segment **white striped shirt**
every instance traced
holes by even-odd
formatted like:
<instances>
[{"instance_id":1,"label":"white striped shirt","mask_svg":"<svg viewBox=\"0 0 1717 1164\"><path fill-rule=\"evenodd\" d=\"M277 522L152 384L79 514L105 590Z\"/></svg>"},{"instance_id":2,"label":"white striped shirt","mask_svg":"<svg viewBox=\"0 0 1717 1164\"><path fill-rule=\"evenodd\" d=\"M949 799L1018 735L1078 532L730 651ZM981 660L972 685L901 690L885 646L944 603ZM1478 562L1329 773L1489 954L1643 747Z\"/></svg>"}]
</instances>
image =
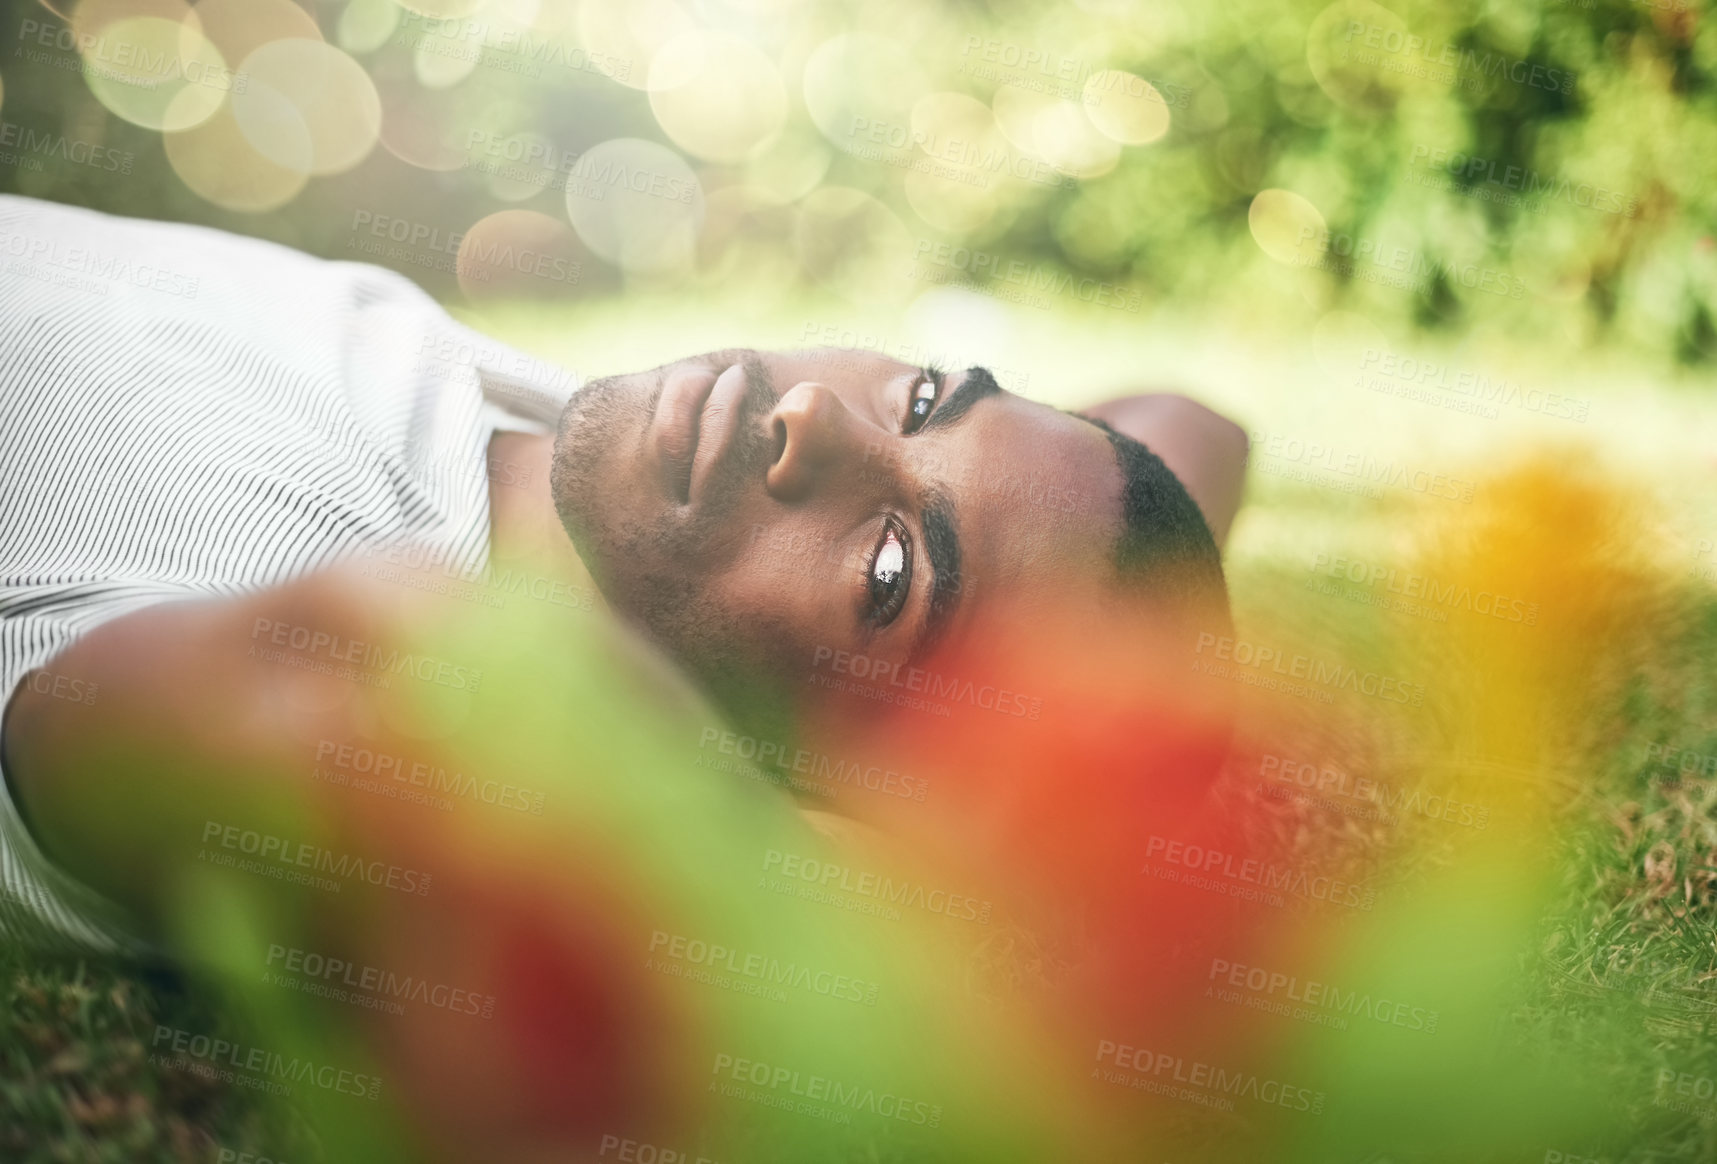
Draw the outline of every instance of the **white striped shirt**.
<instances>
[{"instance_id":1,"label":"white striped shirt","mask_svg":"<svg viewBox=\"0 0 1717 1164\"><path fill-rule=\"evenodd\" d=\"M286 581L367 548L404 540L430 545L453 567L479 570L486 560L489 528L486 448L495 427L547 426L575 385L570 374L544 375L544 366L457 324L416 285L398 274L364 264L323 261L276 245L194 226L130 220L18 197L0 196L0 708L29 671L38 691L63 698L99 702L101 692L52 670L52 657L94 626L154 603L196 597L233 596ZM53 866L37 848L0 778L0 932L5 939L106 951L142 951L115 907Z\"/></svg>"}]
</instances>

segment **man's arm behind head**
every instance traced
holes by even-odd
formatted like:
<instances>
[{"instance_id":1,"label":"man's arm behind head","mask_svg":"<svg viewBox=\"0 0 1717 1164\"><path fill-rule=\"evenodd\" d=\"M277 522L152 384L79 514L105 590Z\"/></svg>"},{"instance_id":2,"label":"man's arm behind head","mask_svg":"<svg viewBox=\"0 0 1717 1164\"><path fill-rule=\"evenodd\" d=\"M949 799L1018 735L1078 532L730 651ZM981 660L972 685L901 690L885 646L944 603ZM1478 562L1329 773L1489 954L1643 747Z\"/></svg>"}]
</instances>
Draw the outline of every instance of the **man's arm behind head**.
<instances>
[{"instance_id":1,"label":"man's arm behind head","mask_svg":"<svg viewBox=\"0 0 1717 1164\"><path fill-rule=\"evenodd\" d=\"M1218 546L1224 545L1241 501L1248 447L1245 429L1201 404L1184 396L1158 393L1117 397L1082 410L1084 414L1145 445L1169 467L1198 505Z\"/></svg>"}]
</instances>

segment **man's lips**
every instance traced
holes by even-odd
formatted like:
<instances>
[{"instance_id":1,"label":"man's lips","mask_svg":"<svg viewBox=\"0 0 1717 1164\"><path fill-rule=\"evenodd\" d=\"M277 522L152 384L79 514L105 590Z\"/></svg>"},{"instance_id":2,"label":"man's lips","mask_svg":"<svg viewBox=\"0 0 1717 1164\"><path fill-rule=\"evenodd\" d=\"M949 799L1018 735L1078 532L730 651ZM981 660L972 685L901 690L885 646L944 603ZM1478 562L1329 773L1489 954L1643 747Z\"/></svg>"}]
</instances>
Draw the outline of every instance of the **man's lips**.
<instances>
[{"instance_id":1,"label":"man's lips","mask_svg":"<svg viewBox=\"0 0 1717 1164\"><path fill-rule=\"evenodd\" d=\"M659 479L669 497L679 504L695 503L720 457L733 442L748 386L744 369L736 364L717 376L707 369L695 368L672 372L662 388L645 442L655 462Z\"/></svg>"},{"instance_id":2,"label":"man's lips","mask_svg":"<svg viewBox=\"0 0 1717 1164\"><path fill-rule=\"evenodd\" d=\"M707 491L707 483L733 444L740 425L750 384L743 366L735 365L725 370L716 380L701 410L699 436L692 460L687 502L696 506Z\"/></svg>"}]
</instances>

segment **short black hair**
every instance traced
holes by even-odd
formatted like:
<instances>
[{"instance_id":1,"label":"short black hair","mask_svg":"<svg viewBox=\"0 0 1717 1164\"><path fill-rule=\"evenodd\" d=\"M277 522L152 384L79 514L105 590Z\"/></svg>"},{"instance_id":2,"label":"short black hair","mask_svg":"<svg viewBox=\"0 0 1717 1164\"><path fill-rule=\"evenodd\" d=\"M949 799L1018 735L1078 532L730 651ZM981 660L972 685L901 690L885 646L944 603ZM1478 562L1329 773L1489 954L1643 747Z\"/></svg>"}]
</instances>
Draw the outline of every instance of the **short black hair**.
<instances>
[{"instance_id":1,"label":"short black hair","mask_svg":"<svg viewBox=\"0 0 1717 1164\"><path fill-rule=\"evenodd\" d=\"M1144 443L1119 432L1098 418L1082 417L1102 430L1108 438L1122 476L1123 527L1114 551L1114 565L1123 582L1177 607L1218 612L1225 623L1229 617L1227 592L1219 551L1207 521L1178 477Z\"/></svg>"}]
</instances>

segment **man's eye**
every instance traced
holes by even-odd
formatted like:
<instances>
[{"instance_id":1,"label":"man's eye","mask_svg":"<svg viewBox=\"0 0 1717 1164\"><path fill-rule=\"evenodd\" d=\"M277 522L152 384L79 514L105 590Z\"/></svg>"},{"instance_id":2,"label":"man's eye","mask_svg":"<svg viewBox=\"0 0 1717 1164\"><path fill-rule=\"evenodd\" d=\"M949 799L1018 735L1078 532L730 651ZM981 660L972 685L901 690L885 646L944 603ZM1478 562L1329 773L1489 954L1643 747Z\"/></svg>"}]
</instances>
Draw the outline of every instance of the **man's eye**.
<instances>
[{"instance_id":1,"label":"man's eye","mask_svg":"<svg viewBox=\"0 0 1717 1164\"><path fill-rule=\"evenodd\" d=\"M869 603L868 620L877 627L888 626L900 612L909 591L911 576L911 560L904 528L890 517L868 564L865 577Z\"/></svg>"},{"instance_id":2,"label":"man's eye","mask_svg":"<svg viewBox=\"0 0 1717 1164\"><path fill-rule=\"evenodd\" d=\"M903 433L909 435L918 431L933 412L939 393L939 377L928 374L918 381L909 393L907 414L903 423Z\"/></svg>"}]
</instances>

